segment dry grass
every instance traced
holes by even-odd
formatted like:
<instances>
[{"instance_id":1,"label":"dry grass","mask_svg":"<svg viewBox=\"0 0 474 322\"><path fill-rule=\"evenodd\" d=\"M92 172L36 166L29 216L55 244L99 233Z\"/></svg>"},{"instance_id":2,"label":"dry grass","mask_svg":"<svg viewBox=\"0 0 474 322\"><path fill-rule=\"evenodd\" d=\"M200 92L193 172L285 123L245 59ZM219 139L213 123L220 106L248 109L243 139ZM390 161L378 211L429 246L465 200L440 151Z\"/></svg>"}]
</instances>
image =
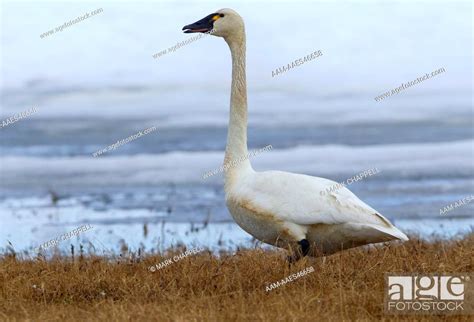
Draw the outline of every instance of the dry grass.
<instances>
[{"instance_id":1,"label":"dry grass","mask_svg":"<svg viewBox=\"0 0 474 322\"><path fill-rule=\"evenodd\" d=\"M0 320L58 321L71 320L76 321L296 321L389 320L440 320L449 318L445 316L392 316L384 314L383 307L385 273L432 273L473 272L474 233L458 241L425 241L415 238L403 244L398 243L367 249L355 249L330 256L324 262L320 259L304 259L289 268L282 251L242 250L233 255L222 255L218 257L206 252L186 258L154 273L149 271L148 267L172 256L147 256L130 261L112 261L93 256L76 259L61 257L50 260L19 260L11 255L0 258ZM265 292L265 286L311 265L315 268L314 272L269 292ZM450 320L468 321L470 316L451 316Z\"/></svg>"}]
</instances>

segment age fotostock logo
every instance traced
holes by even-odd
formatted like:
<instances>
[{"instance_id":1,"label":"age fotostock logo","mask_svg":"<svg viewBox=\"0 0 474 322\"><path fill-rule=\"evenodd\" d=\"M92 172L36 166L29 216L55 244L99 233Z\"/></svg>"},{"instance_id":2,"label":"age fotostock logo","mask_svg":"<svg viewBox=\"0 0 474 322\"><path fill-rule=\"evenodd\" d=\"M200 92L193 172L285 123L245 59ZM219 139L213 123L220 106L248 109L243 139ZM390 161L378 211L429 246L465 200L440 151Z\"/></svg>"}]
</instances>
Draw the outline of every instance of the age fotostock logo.
<instances>
[{"instance_id":1,"label":"age fotostock logo","mask_svg":"<svg viewBox=\"0 0 474 322\"><path fill-rule=\"evenodd\" d=\"M455 273L457 274L435 275L418 275L402 276L386 275L385 312L393 314L405 314L409 313L428 314L470 314L474 313L474 303L472 279L470 273Z\"/></svg>"}]
</instances>

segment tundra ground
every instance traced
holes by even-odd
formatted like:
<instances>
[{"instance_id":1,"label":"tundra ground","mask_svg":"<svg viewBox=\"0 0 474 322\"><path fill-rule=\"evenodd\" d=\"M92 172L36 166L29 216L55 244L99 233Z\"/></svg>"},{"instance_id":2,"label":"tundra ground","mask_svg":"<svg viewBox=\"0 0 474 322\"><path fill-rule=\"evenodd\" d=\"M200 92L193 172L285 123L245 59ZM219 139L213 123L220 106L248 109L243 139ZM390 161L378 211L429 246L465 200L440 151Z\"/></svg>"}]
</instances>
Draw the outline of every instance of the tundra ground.
<instances>
[{"instance_id":1,"label":"tundra ground","mask_svg":"<svg viewBox=\"0 0 474 322\"><path fill-rule=\"evenodd\" d=\"M0 320L11 321L324 321L365 320L446 320L469 321L472 316L419 316L413 315L395 316L384 314L385 273L439 273L472 272L474 257L474 232L458 240L425 240L411 236L411 240L404 243L396 242L373 247L352 249L329 256L325 260L306 258L290 266L283 251L276 250L244 249L232 254L223 253L218 256L206 250L181 259L153 272L148 268L182 253L185 249L174 249L160 255L142 255L124 259L124 256L113 259L92 255L68 256L56 256L47 260L42 257L24 258L14 253L5 254L0 259ZM314 271L270 291L266 291L266 286L311 266Z\"/></svg>"}]
</instances>

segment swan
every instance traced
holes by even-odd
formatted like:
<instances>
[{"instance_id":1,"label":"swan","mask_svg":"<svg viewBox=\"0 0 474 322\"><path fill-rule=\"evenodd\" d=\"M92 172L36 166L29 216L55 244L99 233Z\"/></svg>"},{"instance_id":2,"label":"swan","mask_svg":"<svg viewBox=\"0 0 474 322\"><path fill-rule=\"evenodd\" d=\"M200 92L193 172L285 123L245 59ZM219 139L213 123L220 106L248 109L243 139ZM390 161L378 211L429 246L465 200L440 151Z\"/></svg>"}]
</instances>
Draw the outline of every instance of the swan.
<instances>
[{"instance_id":1,"label":"swan","mask_svg":"<svg viewBox=\"0 0 474 322\"><path fill-rule=\"evenodd\" d=\"M329 255L342 250L369 244L397 240L407 241L408 237L377 211L362 201L344 186L336 190L330 189L336 182L323 178L279 171L270 171L258 172L254 171L248 158L238 162L242 156L248 155L247 144L247 99L246 76L246 40L244 22L240 15L232 9L225 8L217 11L196 22L182 27L183 33L210 33L215 36L224 38L230 49L232 61L232 72L230 112L224 164L236 164L225 171L224 184L226 204L235 222L245 231L264 243L288 250L292 256L287 257L290 262L298 260L305 256L317 257ZM323 191L331 191L329 193L319 193Z\"/></svg>"}]
</instances>

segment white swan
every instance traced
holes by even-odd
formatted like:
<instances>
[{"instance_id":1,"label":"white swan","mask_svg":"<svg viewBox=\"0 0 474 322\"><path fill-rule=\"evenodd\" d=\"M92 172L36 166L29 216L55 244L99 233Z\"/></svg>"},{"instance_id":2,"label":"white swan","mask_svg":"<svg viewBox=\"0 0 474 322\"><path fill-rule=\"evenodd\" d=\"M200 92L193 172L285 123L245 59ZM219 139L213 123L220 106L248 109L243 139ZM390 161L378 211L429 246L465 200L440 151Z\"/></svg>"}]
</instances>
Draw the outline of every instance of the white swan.
<instances>
[{"instance_id":1,"label":"white swan","mask_svg":"<svg viewBox=\"0 0 474 322\"><path fill-rule=\"evenodd\" d=\"M319 192L328 190L337 183L328 179L278 171L255 172L252 168L249 159L242 162L236 162L236 166L228 169L225 174L225 193L227 206L234 219L240 227L259 240L278 247L296 251L291 259L298 259L305 255L314 256L327 255L345 249L363 245L397 239L408 240L407 236L390 223L385 217L359 199L345 187L323 195ZM206 33L212 31L213 36L223 37L230 48L232 59L232 74L230 116L224 164L226 164L247 155L247 100L245 55L246 51L245 29L243 19L233 9L221 9L192 24L182 27L185 33L201 32Z\"/></svg>"}]
</instances>

